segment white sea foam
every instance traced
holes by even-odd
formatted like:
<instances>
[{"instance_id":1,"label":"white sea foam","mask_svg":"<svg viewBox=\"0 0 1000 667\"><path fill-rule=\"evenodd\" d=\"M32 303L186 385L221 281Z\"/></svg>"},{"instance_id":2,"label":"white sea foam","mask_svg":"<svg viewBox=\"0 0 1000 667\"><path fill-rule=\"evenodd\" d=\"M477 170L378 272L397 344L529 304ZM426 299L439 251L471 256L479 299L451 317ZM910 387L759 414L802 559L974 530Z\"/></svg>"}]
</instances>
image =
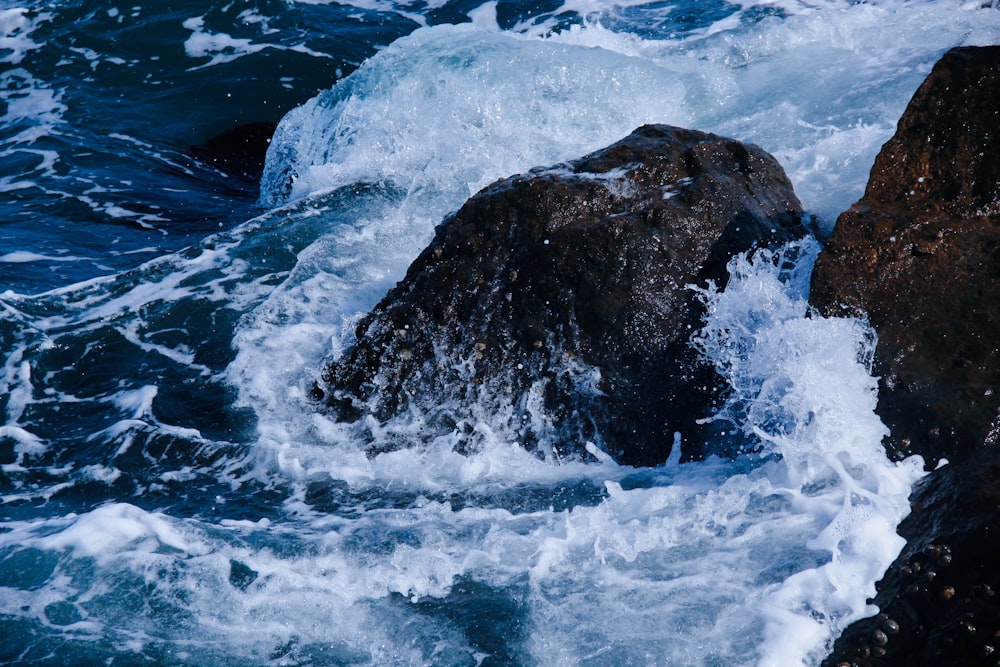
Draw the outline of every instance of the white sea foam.
<instances>
[{"instance_id":1,"label":"white sea foam","mask_svg":"<svg viewBox=\"0 0 1000 667\"><path fill-rule=\"evenodd\" d=\"M724 293L708 290L710 316L698 342L734 388L729 411L720 413L760 440L765 450L781 454L780 473L768 477L783 480L779 492L788 498L792 508L812 517L820 531L803 545L830 554L830 560L822 566L797 573L760 598L761 613L767 621L765 647L760 665L812 664L822 658L831 630L872 612L865 600L874 595L874 585L904 544L893 528L909 511L908 497L911 486L923 473L919 456L894 465L888 462L880 443L887 431L874 412L878 386L869 369L874 347L874 334L860 320L807 316L803 276L792 276L800 281L798 296L776 280L777 271L762 270L762 264L783 265L783 255L760 252L753 263L742 256L730 264L731 282ZM808 253L799 263L810 265ZM810 490L825 487L820 494Z\"/></svg>"},{"instance_id":2,"label":"white sea foam","mask_svg":"<svg viewBox=\"0 0 1000 667\"><path fill-rule=\"evenodd\" d=\"M737 259L726 291L706 290L711 316L700 345L732 385L734 399L722 413L757 451L741 458L636 470L610 462L553 464L519 448L488 413L474 427L484 434L481 452L459 455L448 438L371 456L305 397L324 359L350 344L352 326L402 274L445 213L492 179L575 157L619 138L642 122L672 122L756 141L783 161L808 208L829 220L860 194L871 161L911 93L943 48L968 41L998 41L1000 15L945 2L787 2L779 4L787 16L743 24L738 13L680 36L641 36L601 25L608 3L573 4L594 20L555 36L547 34L551 16L502 34L490 2L475 13L479 27L425 29L387 49L344 82L288 117L269 160L269 200L300 199L200 247L143 265L137 279L105 278L38 296L48 305L25 321L34 351L110 327L138 353L168 359L200 382L209 372L194 349L156 337L155 311L197 305L245 313L233 342L236 357L225 374L258 420L254 470L219 474L234 489L251 477L287 496L280 508L243 507L237 519L214 520L210 502L192 517L115 502L70 516L4 523L0 557L32 563L34 590L0 587L0 612L137 651L158 642L184 661L386 664L474 664L492 649L474 641L505 613L515 616L501 642L519 664L815 665L841 628L864 613L875 582L901 546L895 531L920 462L890 463L879 445L885 430L873 413L875 383L867 368L873 337L863 322L806 316L807 259L782 281L775 258ZM204 442L199 432L157 420L158 386L141 378L98 399L118 411L98 438L126 453L140 435L153 432ZM17 459L5 473L48 448L20 422L39 388L24 363L27 345L4 365L7 420L0 437L12 439ZM248 52L192 23L193 52L208 60ZM111 485L122 477L115 465L93 464L79 470L81 480ZM418 439L419 419L381 424L389 437ZM162 483L187 484L195 472L182 468L162 472ZM466 595L471 586L486 611L471 613ZM31 497L36 501L76 482L58 482ZM6 292L3 300L25 304L31 299Z\"/></svg>"},{"instance_id":3,"label":"white sea foam","mask_svg":"<svg viewBox=\"0 0 1000 667\"><path fill-rule=\"evenodd\" d=\"M874 414L875 384L866 367L873 339L860 321L807 317L808 253L785 283L778 279L780 260L764 255L732 264L733 279L725 292L707 291L711 317L701 344L734 386L732 418L770 457L741 472L720 459L651 471L646 486L625 488L630 471L610 463L551 466L500 437L473 456L454 454L446 437L428 447L390 452L369 458L351 444L351 433L317 414L306 420L292 416L308 407L299 388L291 400L271 397L260 443L263 464L300 483L345 483L360 493L369 488L415 494L491 492L523 484L587 483L606 486L606 499L564 511L540 509L527 516L502 510L463 509L428 502L353 525L362 532L406 529L422 536L381 556L366 554L358 597L396 593L411 599L446 598L455 582L470 578L506 590L527 578L525 601L533 629L526 650L535 664L621 663L641 654L657 662L692 664L815 664L839 629L873 610L865 604L876 582L902 545L893 528L908 511L908 488L921 475L919 460L890 464L879 444L886 430ZM237 365L259 391L273 392L273 371ZM309 302L309 288L346 288L346 284L300 285L291 293L296 303ZM317 528L344 524L302 506L301 510ZM303 385L280 364L283 386ZM288 329L292 337L315 335L310 327ZM371 622L385 622L381 611Z\"/></svg>"},{"instance_id":4,"label":"white sea foam","mask_svg":"<svg viewBox=\"0 0 1000 667\"><path fill-rule=\"evenodd\" d=\"M61 99L61 94L53 90L22 67L5 71L0 77L6 109L0 120L5 130L15 130L13 135L3 137L4 143L29 145L46 135L62 122L62 114L67 110Z\"/></svg>"},{"instance_id":5,"label":"white sea foam","mask_svg":"<svg viewBox=\"0 0 1000 667\"><path fill-rule=\"evenodd\" d=\"M933 61L933 50L961 41L972 25L1000 24L1000 12L977 13L925 3L851 6L799 4L791 17L674 39L643 39L592 23L542 38L460 26L442 26L420 30L378 53L354 74L287 116L271 145L262 196L267 202L313 196L317 215L329 215L331 232L301 254L299 265L239 334L239 355L231 370L249 405L281 408L288 398L303 400L323 349L335 353L351 341L353 323L398 279L440 218L478 188L501 176L574 157L613 141L643 122L668 122L714 130L757 141L784 161L808 209L829 224L861 193L874 153L889 134L910 93ZM323 213L323 192L356 183L388 183L392 192L384 207L361 214ZM919 49L881 38L887 25L921 40ZM263 369L255 358L262 348L283 361ZM264 418L261 424L285 424L287 420ZM278 428L283 438L300 429Z\"/></svg>"},{"instance_id":6,"label":"white sea foam","mask_svg":"<svg viewBox=\"0 0 1000 667\"><path fill-rule=\"evenodd\" d=\"M330 0L294 0L297 4L312 5L342 4L362 10L367 11L382 12L395 14L412 21L417 25L423 26L427 25L427 19L417 10L413 8L407 3L399 3L392 0L349 0L345 2ZM435 9L444 5L446 0L431 0L426 3L427 9Z\"/></svg>"},{"instance_id":7,"label":"white sea foam","mask_svg":"<svg viewBox=\"0 0 1000 667\"><path fill-rule=\"evenodd\" d=\"M879 444L886 431L874 414L875 384L866 365L874 339L862 322L806 317L807 258L785 285L770 260L740 261L727 291L708 295L713 315L702 345L735 387L731 411L721 414L762 449L757 464L738 470L719 460L651 472L648 484L633 489L623 483L631 473L609 462L552 466L525 453L487 423L476 425L496 438L478 454L459 456L444 437L429 446L366 457L350 440L350 431L320 415L297 419L321 356L349 343L352 323L401 272L437 218L492 178L576 156L618 138L645 121L691 125L755 141L782 159L807 206L828 223L862 191L872 159L934 56L987 16L947 15L956 8L883 4L875 6L797 7L792 18L687 36L682 43L642 39L591 24L545 38L496 33L491 14L478 20L486 28L425 29L385 50L345 82L289 116L271 151L265 198L310 197L356 182L389 182L403 193L384 210L348 223L305 252L293 277L241 331L233 377L261 417L260 462L291 480L430 494L585 481L606 487L604 500L563 511L448 510L430 503L438 519L396 518L425 536L417 545L396 548L382 565L370 553L365 565L377 573L364 587L412 597L445 598L456 581L472 578L506 590L522 581L532 631L524 649L535 664L609 664L636 660L680 664L816 664L842 627L873 610L865 601L902 544L893 529L908 511L908 489L921 474L919 460L891 464ZM931 45L911 50L883 44L886 23ZM584 73L596 71L615 78L617 96L607 96L607 80ZM338 520L316 516L303 504L300 510L319 526ZM279 354L279 372L254 360ZM589 98L608 102L599 111L587 107ZM420 428L404 420L385 428ZM551 86L556 71L567 85ZM503 85L513 79L525 93ZM531 106L541 96L549 108Z\"/></svg>"},{"instance_id":8,"label":"white sea foam","mask_svg":"<svg viewBox=\"0 0 1000 667\"><path fill-rule=\"evenodd\" d=\"M15 459L12 463L4 464L2 468L6 471L21 469L27 457L41 455L48 449L43 440L23 425L22 420L25 411L32 399L33 388L30 363L26 361L23 348L11 351L5 362L0 380L0 389L6 398L5 421L0 427L0 437L13 440Z\"/></svg>"},{"instance_id":9,"label":"white sea foam","mask_svg":"<svg viewBox=\"0 0 1000 667\"><path fill-rule=\"evenodd\" d=\"M198 59L209 57L209 62L190 68L194 70L210 67L234 61L239 58L269 49L297 52L324 59L327 55L311 49L302 44L287 45L265 42L257 42L248 38L237 38L222 32L211 32L205 29L204 17L193 17L183 21L183 27L192 33L184 43L185 52L189 57ZM265 35L271 33L263 17L253 21L253 15L242 15L246 24L258 24Z\"/></svg>"},{"instance_id":10,"label":"white sea foam","mask_svg":"<svg viewBox=\"0 0 1000 667\"><path fill-rule=\"evenodd\" d=\"M0 62L14 64L0 72L0 106L4 111L0 119L0 160L20 168L0 176L0 192L9 192L37 187L39 180L54 173L59 154L53 148L38 145L39 140L57 133L67 109L62 100L62 93L37 77L24 66L25 55L42 46L32 40L30 34L49 17L44 12L29 18L29 13L23 9L0 10Z\"/></svg>"},{"instance_id":11,"label":"white sea foam","mask_svg":"<svg viewBox=\"0 0 1000 667\"><path fill-rule=\"evenodd\" d=\"M675 75L644 61L607 52L539 41L465 26L440 26L416 31L376 55L343 82L285 117L272 143L262 186L262 199L271 204L356 182L391 182L411 195L427 193L444 199L432 204L446 211L493 180L537 166L575 157L619 139L642 122L655 121L685 124L691 119L678 107L685 91ZM638 89L657 90L656 97L630 95Z\"/></svg>"},{"instance_id":12,"label":"white sea foam","mask_svg":"<svg viewBox=\"0 0 1000 667\"><path fill-rule=\"evenodd\" d=\"M816 664L842 627L873 610L865 601L902 544L894 528L908 511L908 489L921 474L918 460L890 463L879 444L886 431L874 413L875 383L867 367L874 337L861 321L806 317L807 257L783 284L773 258L740 259L727 291L706 293L712 315L701 345L733 385L734 400L723 414L760 452L741 468L719 460L649 471L638 489L625 483L633 473L608 462L552 466L523 451L485 417L476 427L493 439L476 455L456 455L447 436L423 447L365 456L345 427L313 413L305 397L322 357L350 344L353 323L403 271L438 219L491 179L571 158L619 138L644 121L693 126L755 141L780 157L808 208L827 224L861 194L873 157L937 53L974 35L1000 35L998 16L925 3L789 4L786 17L743 26L729 18L680 40L641 38L590 22L555 35L542 35L537 23L516 35L497 32L495 9L486 5L475 15L478 26L425 28L380 53L347 79L287 117L272 146L264 186L265 202L309 197L336 229L304 251L290 278L243 324L230 376L260 417L260 464L297 484L346 484L347 489L421 494L491 492L523 484L589 484L606 487L602 500L564 510L451 509L433 501L353 525L358 532L406 529L422 536L381 556L366 552L362 589L445 600L457 581L470 579L520 592L532 624L524 649L534 664L610 664L637 660L677 664ZM320 210L336 190L357 182L390 184L385 207L357 216ZM345 525L302 504L293 505L313 527ZM401 419L382 428L417 439L420 422ZM887 25L908 37L886 45ZM381 608L375 624L393 616Z\"/></svg>"},{"instance_id":13,"label":"white sea foam","mask_svg":"<svg viewBox=\"0 0 1000 667\"><path fill-rule=\"evenodd\" d=\"M160 514L146 512L125 502L107 505L74 519L71 524L59 532L39 539L37 543L38 548L59 550L72 549L78 556L100 556L106 558L125 548L153 553L163 548L195 554L203 552L205 547L188 539Z\"/></svg>"},{"instance_id":14,"label":"white sea foam","mask_svg":"<svg viewBox=\"0 0 1000 667\"><path fill-rule=\"evenodd\" d=\"M39 138L46 135L61 122L61 117L66 108L62 103L60 94L41 81L21 64L28 52L41 48L40 44L31 39L31 34L51 16L45 12L33 13L23 8L0 9L0 61L17 66L5 68L0 77L0 98L4 103L4 114L0 118L0 155L13 157L18 149L25 149ZM42 159L43 164L49 161L45 151L35 151ZM13 189L9 183L3 183L8 177L0 180L0 188Z\"/></svg>"},{"instance_id":15,"label":"white sea foam","mask_svg":"<svg viewBox=\"0 0 1000 667\"><path fill-rule=\"evenodd\" d=\"M472 192L498 177L576 156L619 138L644 122L664 122L694 127L757 143L781 160L807 209L821 217L829 229L835 216L862 193L875 154L894 129L896 119L938 53L967 41L1000 41L1000 11L971 11L954 2L932 3L821 4L789 2L791 16L678 39L644 39L592 23L541 38L445 25L418 31L379 53L348 79L288 116L274 141L264 183L264 199L272 204L288 196L299 197L363 179L390 179L409 189L464 183ZM899 37L888 43L883 37L888 24Z\"/></svg>"},{"instance_id":16,"label":"white sea foam","mask_svg":"<svg viewBox=\"0 0 1000 667\"><path fill-rule=\"evenodd\" d=\"M27 52L38 48L42 46L31 39L30 35L40 19L44 20L44 15L33 19L28 17L28 11L24 8L7 8L0 11L0 53L9 52L3 55L3 61L19 65Z\"/></svg>"},{"instance_id":17,"label":"white sea foam","mask_svg":"<svg viewBox=\"0 0 1000 667\"><path fill-rule=\"evenodd\" d=\"M764 254L732 263L733 278L725 291L707 290L710 318L702 344L735 389L730 415L764 451L742 463L713 458L703 462L636 471L610 462L553 465L500 438L468 457L453 452L447 443L366 456L344 439L345 434L294 395L261 407L260 475L277 475L298 490L289 496L279 520L206 522L114 503L74 516L10 524L0 539L2 553L56 552L62 557L35 597L0 596L0 611L35 616L47 624L60 608L81 632L109 632L104 620L116 617L115 634L136 638L165 623L155 636L171 638L169 618L186 618L182 633L207 652L224 637L227 654L251 661L285 647L303 657L326 645L359 664L453 663L483 650L447 618L462 608L461 587L472 581L495 600L486 614L516 606L521 632L511 627L505 645L524 664L815 664L839 629L865 612L872 587L901 544L893 529L907 511L908 488L920 474L918 461L890 464L877 444L885 430L874 414L874 382L866 368L872 337L860 321L806 317L807 260L782 282L778 260ZM126 420L150 420L157 388L148 386L112 397ZM140 614L124 619L108 610L139 581L165 615ZM259 349L257 377L296 387L272 345ZM285 296L298 300L337 285L300 285ZM115 468L88 468L92 480L116 480ZM286 341L314 336L307 326L289 326ZM96 576L74 580L69 574L85 562ZM241 346L263 344L259 337L240 338ZM245 367L233 380L254 379Z\"/></svg>"},{"instance_id":18,"label":"white sea foam","mask_svg":"<svg viewBox=\"0 0 1000 667\"><path fill-rule=\"evenodd\" d=\"M554 36L550 39L582 44L641 57L679 73L687 93L682 103L697 128L756 143L775 155L786 169L806 210L819 216L829 230L837 214L861 196L876 152L891 135L907 101L940 53L954 45L1000 42L1000 12L974 10L958 2L893 2L853 3L833 2L742 3L744 12L754 6L782 7L790 16L694 34L682 40L644 39L603 28L598 21ZM656 93L642 89L628 92L640 100ZM884 39L889 25L895 38Z\"/></svg>"},{"instance_id":19,"label":"white sea foam","mask_svg":"<svg viewBox=\"0 0 1000 667\"><path fill-rule=\"evenodd\" d=\"M80 260L80 257L72 255L60 255L56 256L50 255L45 255L28 251L13 251L0 255L0 262L7 263L55 262L72 262Z\"/></svg>"}]
</instances>

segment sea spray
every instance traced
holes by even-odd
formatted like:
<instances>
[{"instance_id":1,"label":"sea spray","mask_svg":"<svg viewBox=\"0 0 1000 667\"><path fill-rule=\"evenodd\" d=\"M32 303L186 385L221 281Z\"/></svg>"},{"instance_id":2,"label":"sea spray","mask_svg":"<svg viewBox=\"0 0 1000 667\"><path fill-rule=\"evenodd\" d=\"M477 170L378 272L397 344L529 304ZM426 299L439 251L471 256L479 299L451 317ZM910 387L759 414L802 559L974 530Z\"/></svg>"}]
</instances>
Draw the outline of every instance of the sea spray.
<instances>
[{"instance_id":1,"label":"sea spray","mask_svg":"<svg viewBox=\"0 0 1000 667\"><path fill-rule=\"evenodd\" d=\"M0 541L4 563L37 563L31 596L9 595L3 613L27 616L35 643L51 632L100 658L122 650L172 657L182 664L203 660L255 664L268 655L294 656L296 661L320 661L331 652L357 664L461 664L487 653L521 664L765 664L814 663L845 624L864 612L873 584L901 544L893 528L905 512L908 486L919 474L916 463L891 464L877 446L884 430L875 415L864 349L871 341L862 322L809 317L801 292L810 249L735 261L726 291L706 290L710 316L701 343L735 388L728 415L748 440L746 456L646 469L624 468L601 456L597 463L545 461L499 436L471 455L457 454L445 438L428 445L366 457L342 430L293 393L272 402L261 396L255 473L217 465L214 473L229 482L202 501L199 517L181 517L116 502L63 517L10 522ZM263 337L237 339L260 353L232 379L262 387L301 382L269 362L276 343ZM120 410L116 429L139 417L138 430L171 431L148 413L158 394L147 384L107 397ZM183 284L219 286L217 267L192 254ZM273 328L281 318L243 321L279 337L323 334L312 326ZM164 470L155 485L180 490L171 480L203 485L192 472ZM131 302L126 290L104 304L92 300L96 312L127 314L109 305ZM281 488L278 512L250 506ZM266 480L272 491L255 491L254 479ZM499 637L483 629L494 624L506 630ZM299 206L308 222L322 216ZM162 287L181 283L174 278L160 277ZM783 257L803 256L792 266Z\"/></svg>"},{"instance_id":2,"label":"sea spray","mask_svg":"<svg viewBox=\"0 0 1000 667\"><path fill-rule=\"evenodd\" d=\"M277 131L262 184L262 201L270 205L355 182L391 182L416 197L455 193L444 210L457 209L462 200L494 180L535 167L577 157L615 141L643 123L659 122L704 130L753 142L776 155L785 167L806 209L818 215L821 228L829 230L845 203L860 196L877 148L891 135L898 116L929 66L907 43L942 52L957 42L978 42L1000 27L1000 17L985 13L979 31L969 9L952 3L922 3L911 12L898 11L890 4L853 6L851 11L818 11L809 4L788 3L787 16L765 15L754 21L723 20L725 25L671 39L663 35L640 38L628 31L610 30L597 17L552 33L522 24L519 31L492 31L468 24L424 27L382 50L351 75L287 115ZM884 27L890 21L901 34L894 46L884 44Z\"/></svg>"},{"instance_id":3,"label":"sea spray","mask_svg":"<svg viewBox=\"0 0 1000 667\"><path fill-rule=\"evenodd\" d=\"M508 33L484 31L468 25L423 28L385 48L347 78L289 114L280 125L271 146L262 184L261 200L269 205L357 182L392 183L417 200L449 193L444 209L456 208L463 200L496 179L534 167L576 157L613 142L645 122L659 121L688 126L691 117L680 109L685 90L672 73L642 60L608 51L527 39ZM634 90L658 90L655 101L650 96L634 97Z\"/></svg>"},{"instance_id":4,"label":"sea spray","mask_svg":"<svg viewBox=\"0 0 1000 667\"><path fill-rule=\"evenodd\" d=\"M921 458L914 456L895 464L888 461L880 440L889 433L876 414L877 380L870 375L876 335L864 321L847 318L824 318L810 311L805 299L809 272L820 245L810 240L779 252L759 251L749 258L743 254L730 262L731 281L723 293L712 286L703 292L710 314L694 342L712 360L733 389L726 406L717 415L745 433L759 455L778 454L781 459L764 465L775 469L771 478L795 509L811 515L821 530L804 545L829 554L831 560L820 567L796 573L760 599L768 640L760 665L814 664L829 650L830 628L841 629L852 621L875 612L865 601L874 596L874 585L906 542L893 529L909 512L908 498L911 485L923 475ZM778 280L783 270L790 272L785 285Z\"/></svg>"},{"instance_id":5,"label":"sea spray","mask_svg":"<svg viewBox=\"0 0 1000 667\"><path fill-rule=\"evenodd\" d=\"M1000 11L963 0L612 4L429 6L360 1L351 6L297 2L130 8L30 3L2 15L0 144L5 244L0 250L3 431L0 435L0 662L156 662L175 665L636 664L710 665L815 664L848 619L873 611L864 602L899 541L894 532L916 465L884 460L865 365L870 335L861 322L810 317L798 279L783 297L778 265L752 258L717 298L718 345L713 357L735 388L725 427L744 439L744 455L642 469L617 467L594 449L595 463L544 461L493 432L480 452L461 456L446 441L369 457L306 397L324 358L351 343L352 323L398 279L445 214L489 180L579 156L648 122L673 122L757 143L780 159L806 207L825 228L862 193L871 162L916 86L945 48L1000 40ZM350 137L353 143L297 143L275 191L297 200L257 215L211 169L191 169L182 153L217 127L329 89L377 51L421 25L429 27L334 93L329 111L308 108L316 137ZM195 34L251 40L250 49L186 53L183 43ZM420 52L421 43L471 55L472 61ZM352 122L336 132L326 126L345 102ZM434 28L434 23L463 21L473 11L478 28ZM485 58L495 64L488 77L465 70ZM520 80L528 81L547 95L521 95ZM750 319L736 315L740 299L757 309ZM493 88L508 90L518 104L489 96ZM380 135L380 117L397 134ZM336 57L312 57L296 45Z\"/></svg>"}]
</instances>

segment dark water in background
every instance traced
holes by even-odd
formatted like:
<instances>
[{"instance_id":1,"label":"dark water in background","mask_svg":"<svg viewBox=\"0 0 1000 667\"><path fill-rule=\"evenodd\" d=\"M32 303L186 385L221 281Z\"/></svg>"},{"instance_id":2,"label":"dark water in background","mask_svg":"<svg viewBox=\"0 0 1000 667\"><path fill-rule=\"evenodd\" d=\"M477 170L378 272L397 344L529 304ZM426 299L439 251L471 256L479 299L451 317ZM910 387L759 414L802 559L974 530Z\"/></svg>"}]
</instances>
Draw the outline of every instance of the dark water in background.
<instances>
[{"instance_id":1,"label":"dark water in background","mask_svg":"<svg viewBox=\"0 0 1000 667\"><path fill-rule=\"evenodd\" d=\"M544 416L519 405L501 415L459 405L485 442L476 454L456 455L449 434L424 434L418 414L384 425L386 438L414 446L369 459L351 431L318 415L305 394L323 359L350 342L350 323L400 277L443 215L493 179L583 154L619 138L642 122L671 122L756 141L783 162L806 206L826 225L861 193L872 160L916 86L945 48L999 41L1000 10L975 3L937 2L398 3L374 0L343 4L305 2L0 4L0 409L0 664L432 665L816 664L840 627L866 612L865 597L901 545L895 535L918 464L885 461L871 380L864 365L869 337L861 322L804 318L807 266L782 282L766 262L736 265L733 286L712 298L704 345L746 407L735 418L766 457L637 470L527 455L511 444L511 422ZM276 137L260 202L255 178L223 171L191 149L234 127L278 120L294 109Z\"/></svg>"},{"instance_id":2,"label":"dark water in background","mask_svg":"<svg viewBox=\"0 0 1000 667\"><path fill-rule=\"evenodd\" d=\"M248 123L279 120L283 114L349 72L378 48L413 30L417 23L393 13L323 5L272 3L176 3L113 7L77 2L37 7L14 5L3 14L8 34L3 76L6 107L2 136L4 153L2 216L8 249L61 259L0 263L2 285L19 291L34 292L129 268L162 253L177 250L214 231L249 218L257 184L226 177L185 157L185 151L224 131ZM202 32L231 35L231 40L184 47L197 33L183 24L194 19ZM39 219L45 219L45 234L39 234Z\"/></svg>"}]
</instances>

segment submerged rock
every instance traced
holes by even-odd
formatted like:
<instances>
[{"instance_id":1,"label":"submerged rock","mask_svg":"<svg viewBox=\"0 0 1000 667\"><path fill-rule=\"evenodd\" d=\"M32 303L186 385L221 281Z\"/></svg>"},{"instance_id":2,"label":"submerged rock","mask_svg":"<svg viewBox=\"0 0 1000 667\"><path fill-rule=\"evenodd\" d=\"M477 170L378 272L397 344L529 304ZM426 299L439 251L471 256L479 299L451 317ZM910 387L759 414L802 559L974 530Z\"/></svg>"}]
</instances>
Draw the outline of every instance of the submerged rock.
<instances>
[{"instance_id":1,"label":"submerged rock","mask_svg":"<svg viewBox=\"0 0 1000 667\"><path fill-rule=\"evenodd\" d=\"M422 438L453 437L457 447L474 447L477 439L501 431L526 446L559 456L565 447L592 441L624 463L651 464L666 460L676 431L686 440L685 457L699 456L703 427L696 420L707 414L721 387L714 371L697 358L688 341L702 320L703 306L688 284L725 283L729 258L755 246L775 246L802 236L801 207L780 165L760 148L709 134L666 126L644 126L618 143L576 161L498 181L475 196L440 225L430 246L415 260L404 278L357 327L355 344L325 369L315 392L342 420L373 425L404 415L422 429ZM385 428L372 446L394 447Z\"/></svg>"},{"instance_id":2,"label":"submerged rock","mask_svg":"<svg viewBox=\"0 0 1000 667\"><path fill-rule=\"evenodd\" d=\"M951 462L924 477L911 496L912 512L898 530L908 543L879 585L874 602L883 613L849 626L823 665L1000 665L1000 600L994 595L1000 582L1000 491L1000 449L996 446L1000 430L1000 281L1000 47L952 49L940 61L918 90L898 124L897 133L878 154L864 198L841 216L814 272L811 301L825 313L867 313L879 336L874 368L880 379L878 412L893 432L887 446L892 455L922 454L931 468L943 457Z\"/></svg>"},{"instance_id":3,"label":"submerged rock","mask_svg":"<svg viewBox=\"0 0 1000 667\"><path fill-rule=\"evenodd\" d=\"M187 154L227 174L257 182L263 173L266 155L271 139L277 127L277 123L265 121L236 126L210 138L204 143L188 149Z\"/></svg>"}]
</instances>

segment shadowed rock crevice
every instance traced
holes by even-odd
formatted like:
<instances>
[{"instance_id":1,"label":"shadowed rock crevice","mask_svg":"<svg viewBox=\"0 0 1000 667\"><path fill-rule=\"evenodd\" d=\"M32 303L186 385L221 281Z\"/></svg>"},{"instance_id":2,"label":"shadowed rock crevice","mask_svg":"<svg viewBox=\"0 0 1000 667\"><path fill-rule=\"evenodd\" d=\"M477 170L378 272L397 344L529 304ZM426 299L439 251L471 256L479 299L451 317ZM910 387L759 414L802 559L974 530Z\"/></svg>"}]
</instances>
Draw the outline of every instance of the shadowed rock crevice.
<instances>
[{"instance_id":1,"label":"shadowed rock crevice","mask_svg":"<svg viewBox=\"0 0 1000 667\"><path fill-rule=\"evenodd\" d=\"M777 246L802 236L801 207L779 164L759 148L704 133L666 126L644 126L622 141L578 160L502 180L480 192L441 224L430 246L414 261L403 280L358 324L355 344L325 369L315 392L339 420L380 425L403 415L414 421L424 438L451 437L459 449L475 447L479 438L499 434L548 455L583 454L562 449L591 441L624 463L651 464L666 460L676 431L682 433L686 458L702 457L707 431L696 419L708 415L721 393L721 381L690 347L690 335L701 325L703 305L688 285L727 282L726 262L734 255L756 246ZM375 449L395 446L383 429L369 440Z\"/></svg>"}]
</instances>

